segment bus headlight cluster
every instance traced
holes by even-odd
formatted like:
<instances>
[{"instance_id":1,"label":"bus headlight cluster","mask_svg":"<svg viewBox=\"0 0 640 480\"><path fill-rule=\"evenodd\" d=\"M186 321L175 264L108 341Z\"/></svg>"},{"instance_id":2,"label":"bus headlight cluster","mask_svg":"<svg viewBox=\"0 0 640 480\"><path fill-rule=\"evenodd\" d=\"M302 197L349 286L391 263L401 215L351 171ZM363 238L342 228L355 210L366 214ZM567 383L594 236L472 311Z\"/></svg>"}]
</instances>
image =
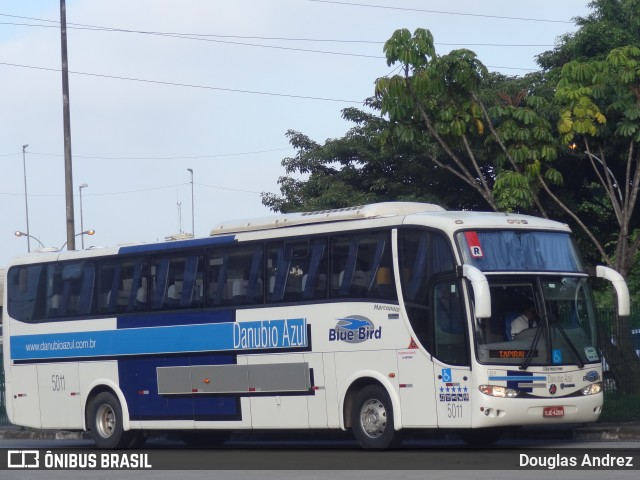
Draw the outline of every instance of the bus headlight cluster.
<instances>
[{"instance_id":1,"label":"bus headlight cluster","mask_svg":"<svg viewBox=\"0 0 640 480\"><path fill-rule=\"evenodd\" d=\"M514 398L518 396L519 392L516 390L504 387L505 386L487 385L480 385L479 389L483 394L495 397L508 398Z\"/></svg>"},{"instance_id":2,"label":"bus headlight cluster","mask_svg":"<svg viewBox=\"0 0 640 480\"><path fill-rule=\"evenodd\" d=\"M600 393L602 390L602 382L597 382L583 388L581 391L583 395L592 395Z\"/></svg>"}]
</instances>

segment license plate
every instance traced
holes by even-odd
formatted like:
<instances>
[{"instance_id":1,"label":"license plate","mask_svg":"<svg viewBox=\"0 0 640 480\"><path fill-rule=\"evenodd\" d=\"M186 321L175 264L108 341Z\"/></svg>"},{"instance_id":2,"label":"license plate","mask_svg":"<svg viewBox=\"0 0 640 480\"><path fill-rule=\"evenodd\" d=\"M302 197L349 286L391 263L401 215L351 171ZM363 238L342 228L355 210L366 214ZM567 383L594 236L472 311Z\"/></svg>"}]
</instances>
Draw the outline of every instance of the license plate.
<instances>
[{"instance_id":1,"label":"license plate","mask_svg":"<svg viewBox=\"0 0 640 480\"><path fill-rule=\"evenodd\" d=\"M543 412L543 417L563 417L564 415L564 407L562 406L557 406L553 407L544 407Z\"/></svg>"}]
</instances>

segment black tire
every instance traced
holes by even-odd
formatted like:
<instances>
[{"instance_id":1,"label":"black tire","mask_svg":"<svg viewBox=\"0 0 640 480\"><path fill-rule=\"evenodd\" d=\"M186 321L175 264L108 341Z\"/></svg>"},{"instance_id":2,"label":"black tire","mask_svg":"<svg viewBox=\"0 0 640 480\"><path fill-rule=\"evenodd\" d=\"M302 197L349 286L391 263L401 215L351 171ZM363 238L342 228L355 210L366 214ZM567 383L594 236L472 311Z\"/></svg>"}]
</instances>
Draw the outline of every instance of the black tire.
<instances>
[{"instance_id":1,"label":"black tire","mask_svg":"<svg viewBox=\"0 0 640 480\"><path fill-rule=\"evenodd\" d=\"M121 405L116 397L111 392L101 392L90 401L87 411L87 423L89 427L91 436L98 448L107 449L130 448L135 439L134 434L123 430L123 418Z\"/></svg>"},{"instance_id":2,"label":"black tire","mask_svg":"<svg viewBox=\"0 0 640 480\"><path fill-rule=\"evenodd\" d=\"M504 433L505 429L503 428L496 427L494 428L489 428L467 429L460 431L459 434L460 438L466 443L471 446L477 447L490 445L498 441Z\"/></svg>"},{"instance_id":3,"label":"black tire","mask_svg":"<svg viewBox=\"0 0 640 480\"><path fill-rule=\"evenodd\" d=\"M400 434L394 430L394 418L393 409L389 395L383 387L376 385L370 385L363 388L356 393L353 399L351 415L351 426L355 437L362 448L371 449L386 449L395 447L401 442Z\"/></svg>"},{"instance_id":4,"label":"black tire","mask_svg":"<svg viewBox=\"0 0 640 480\"><path fill-rule=\"evenodd\" d=\"M180 439L189 446L197 447L218 446L226 442L231 437L231 432L222 430L188 430L180 432Z\"/></svg>"}]
</instances>

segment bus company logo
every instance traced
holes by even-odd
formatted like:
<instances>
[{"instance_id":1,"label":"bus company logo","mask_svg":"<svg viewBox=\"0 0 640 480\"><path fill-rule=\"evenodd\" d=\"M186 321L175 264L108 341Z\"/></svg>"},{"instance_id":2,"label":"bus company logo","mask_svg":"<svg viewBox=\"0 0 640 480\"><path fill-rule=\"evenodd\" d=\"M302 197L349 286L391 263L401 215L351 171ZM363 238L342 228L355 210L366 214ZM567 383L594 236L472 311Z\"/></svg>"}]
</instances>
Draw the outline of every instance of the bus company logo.
<instances>
[{"instance_id":1,"label":"bus company logo","mask_svg":"<svg viewBox=\"0 0 640 480\"><path fill-rule=\"evenodd\" d=\"M598 381L600 377L599 373L596 371L590 371L583 377L583 381L594 382Z\"/></svg>"},{"instance_id":2,"label":"bus company logo","mask_svg":"<svg viewBox=\"0 0 640 480\"><path fill-rule=\"evenodd\" d=\"M372 321L362 316L354 315L339 319L336 327L329 330L329 341L341 341L352 344L361 343L371 339L381 339L382 333L382 326L376 328Z\"/></svg>"}]
</instances>

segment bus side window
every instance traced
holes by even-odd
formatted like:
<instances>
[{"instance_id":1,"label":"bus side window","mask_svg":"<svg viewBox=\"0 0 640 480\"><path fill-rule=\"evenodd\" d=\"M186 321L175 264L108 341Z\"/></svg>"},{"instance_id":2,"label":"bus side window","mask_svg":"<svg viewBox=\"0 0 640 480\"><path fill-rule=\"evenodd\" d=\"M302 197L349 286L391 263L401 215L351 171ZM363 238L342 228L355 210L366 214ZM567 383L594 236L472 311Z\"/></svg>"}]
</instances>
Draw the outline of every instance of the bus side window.
<instances>
[{"instance_id":1,"label":"bus side window","mask_svg":"<svg viewBox=\"0 0 640 480\"><path fill-rule=\"evenodd\" d=\"M222 249L211 251L208 257L207 282L207 306L224 305L249 305L263 302L263 252L261 243L242 248Z\"/></svg>"},{"instance_id":2,"label":"bus side window","mask_svg":"<svg viewBox=\"0 0 640 480\"><path fill-rule=\"evenodd\" d=\"M306 239L270 243L267 250L267 302L293 302L301 300L326 298L326 270L327 266L326 257L326 239L322 238L308 240Z\"/></svg>"},{"instance_id":3,"label":"bus side window","mask_svg":"<svg viewBox=\"0 0 640 480\"><path fill-rule=\"evenodd\" d=\"M469 361L465 331L465 316L463 311L458 280L446 280L435 285L433 291L433 312L435 328L435 350L434 355L439 359L451 365L468 365Z\"/></svg>"},{"instance_id":4,"label":"bus side window","mask_svg":"<svg viewBox=\"0 0 640 480\"><path fill-rule=\"evenodd\" d=\"M376 247L371 264L371 268L368 283L368 297L396 300L397 296L394 277L393 273L390 242L385 234L385 238L378 238L376 242Z\"/></svg>"},{"instance_id":5,"label":"bus side window","mask_svg":"<svg viewBox=\"0 0 640 480\"><path fill-rule=\"evenodd\" d=\"M373 232L354 236L333 238L332 243L332 256L331 293L333 297L353 297L358 298L368 297L392 299L397 298L394 285L389 236L388 232L378 233Z\"/></svg>"},{"instance_id":6,"label":"bus side window","mask_svg":"<svg viewBox=\"0 0 640 480\"><path fill-rule=\"evenodd\" d=\"M436 329L444 325L446 330L460 325L457 313L453 317L447 313L456 310L449 298L444 296L445 287L438 286L430 295L430 290L435 274L448 273L454 274L455 267L451 250L445 238L438 234L424 229L408 228L403 228L398 230L398 245L399 267L401 274L401 282L405 305L412 328L419 342L429 351L433 353L444 351L447 347L440 345L434 345L434 341L446 342L443 338L436 339ZM457 290L451 293L458 294ZM437 301L438 305L433 304Z\"/></svg>"},{"instance_id":7,"label":"bus side window","mask_svg":"<svg viewBox=\"0 0 640 480\"><path fill-rule=\"evenodd\" d=\"M121 271L121 263L118 260L114 261L103 261L98 264L97 285L97 313L101 314L112 313L116 313L117 293L119 288Z\"/></svg>"},{"instance_id":8,"label":"bus side window","mask_svg":"<svg viewBox=\"0 0 640 480\"><path fill-rule=\"evenodd\" d=\"M302 282L302 297L304 300L311 299L322 299L326 298L327 290L327 244L326 239L313 239L310 245L310 254L307 262L303 269Z\"/></svg>"},{"instance_id":9,"label":"bus side window","mask_svg":"<svg viewBox=\"0 0 640 480\"><path fill-rule=\"evenodd\" d=\"M226 284L228 261L228 257L226 253L222 252L213 252L208 255L207 282L207 306L212 306L221 305L226 295Z\"/></svg>"},{"instance_id":10,"label":"bus side window","mask_svg":"<svg viewBox=\"0 0 640 480\"><path fill-rule=\"evenodd\" d=\"M180 255L159 258L152 263L152 282L153 286L152 309L176 309L194 307L201 307L203 303L203 259L199 254L186 256ZM138 297L139 301L146 301L146 291L143 295L139 290Z\"/></svg>"},{"instance_id":11,"label":"bus side window","mask_svg":"<svg viewBox=\"0 0 640 480\"><path fill-rule=\"evenodd\" d=\"M127 296L126 307L127 312L137 311L146 309L146 304L142 304L138 301L140 291L143 287L143 283L146 277L146 261L141 259L135 263L132 276L130 282L129 292L125 291L125 295Z\"/></svg>"},{"instance_id":12,"label":"bus side window","mask_svg":"<svg viewBox=\"0 0 640 480\"><path fill-rule=\"evenodd\" d=\"M82 267L82 275L79 287L78 314L83 315L87 315L91 313L94 307L95 301L95 262L83 262Z\"/></svg>"},{"instance_id":13,"label":"bus side window","mask_svg":"<svg viewBox=\"0 0 640 480\"><path fill-rule=\"evenodd\" d=\"M189 255L184 260L183 288L180 297L180 306L184 308L189 307L199 308L203 306L204 272L203 274L204 260L202 255Z\"/></svg>"},{"instance_id":14,"label":"bus side window","mask_svg":"<svg viewBox=\"0 0 640 480\"><path fill-rule=\"evenodd\" d=\"M7 307L9 315L20 321L27 321L40 320L45 317L45 302L40 300L44 300L45 296L42 294L46 285L45 281L46 277L46 267L42 265L32 265L15 267L10 269L7 277L8 283Z\"/></svg>"},{"instance_id":15,"label":"bus side window","mask_svg":"<svg viewBox=\"0 0 640 480\"><path fill-rule=\"evenodd\" d=\"M112 314L122 312L131 312L146 309L146 304L138 301L142 296L140 289L146 285L146 279L148 268L146 258L128 258L124 257L102 262L98 265L97 284L97 312L101 314Z\"/></svg>"},{"instance_id":16,"label":"bus side window","mask_svg":"<svg viewBox=\"0 0 640 480\"><path fill-rule=\"evenodd\" d=\"M164 258L153 259L151 267L151 308L155 310L163 308L163 304L165 304L165 298L169 284L175 279L169 279L169 270L170 262L169 258L164 257Z\"/></svg>"}]
</instances>

